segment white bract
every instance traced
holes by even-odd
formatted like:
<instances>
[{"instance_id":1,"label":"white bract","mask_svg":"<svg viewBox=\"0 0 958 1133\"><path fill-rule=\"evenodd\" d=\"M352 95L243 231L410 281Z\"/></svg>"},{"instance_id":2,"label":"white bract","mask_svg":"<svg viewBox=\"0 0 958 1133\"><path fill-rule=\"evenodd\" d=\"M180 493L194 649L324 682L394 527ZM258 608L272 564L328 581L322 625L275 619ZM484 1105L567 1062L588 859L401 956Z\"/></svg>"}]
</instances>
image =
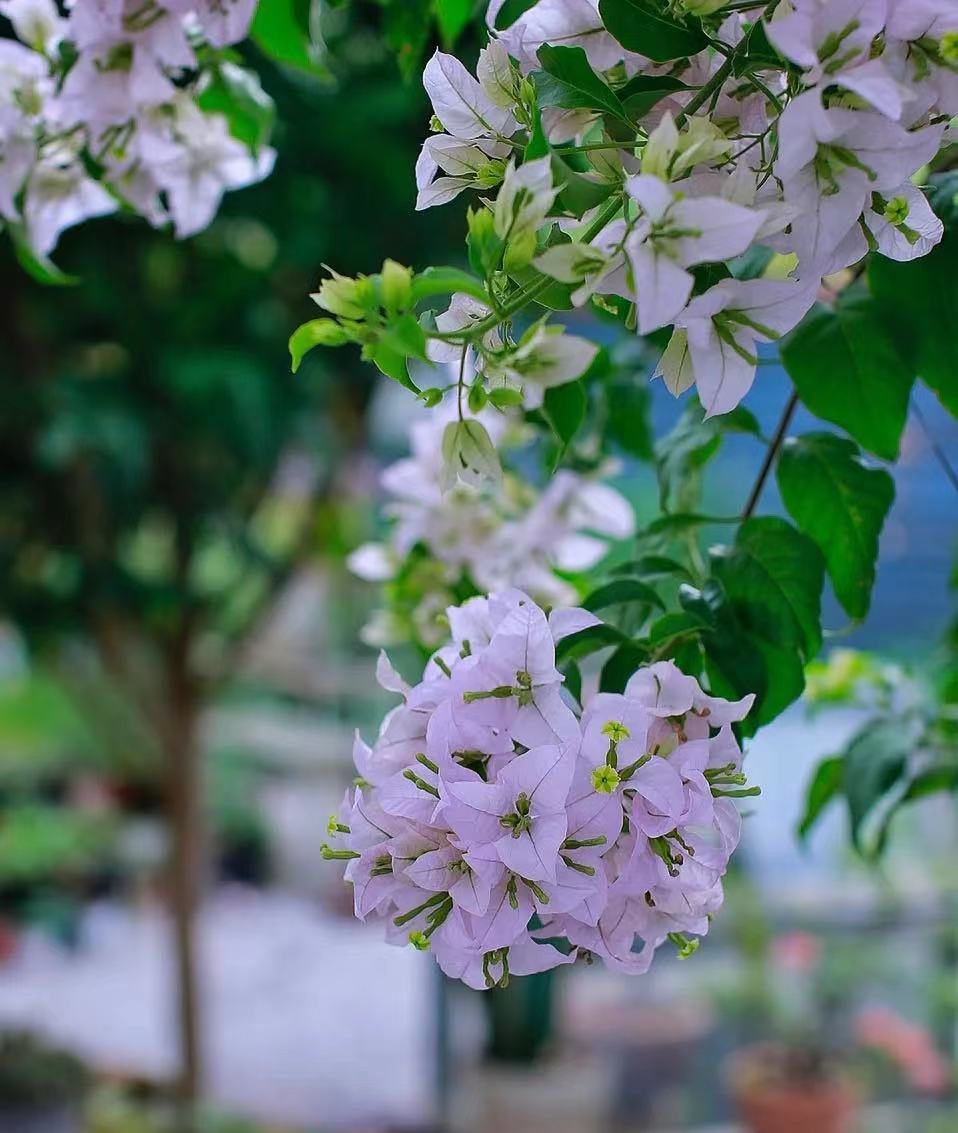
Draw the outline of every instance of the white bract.
<instances>
[{"instance_id":1,"label":"white bract","mask_svg":"<svg viewBox=\"0 0 958 1133\"><path fill-rule=\"evenodd\" d=\"M472 590L485 592L518 586L546 605L574 603L578 593L560 572L587 572L604 558L612 540L627 539L635 532L633 508L621 494L598 479L561 469L541 491L506 466L500 477L471 485L459 480L449 487L441 447L445 431L458 420L452 407L434 412L412 427L412 455L388 467L381 476L390 526L387 542L362 544L349 558L350 569L361 578L377 582L391 581L392 607L377 614L364 632L364 639L376 645L392 645L411 634L428 645L436 645L447 633L440 615L454 593ZM506 452L522 445L528 433L517 417L484 410L480 423L499 449Z\"/></svg>"}]
</instances>

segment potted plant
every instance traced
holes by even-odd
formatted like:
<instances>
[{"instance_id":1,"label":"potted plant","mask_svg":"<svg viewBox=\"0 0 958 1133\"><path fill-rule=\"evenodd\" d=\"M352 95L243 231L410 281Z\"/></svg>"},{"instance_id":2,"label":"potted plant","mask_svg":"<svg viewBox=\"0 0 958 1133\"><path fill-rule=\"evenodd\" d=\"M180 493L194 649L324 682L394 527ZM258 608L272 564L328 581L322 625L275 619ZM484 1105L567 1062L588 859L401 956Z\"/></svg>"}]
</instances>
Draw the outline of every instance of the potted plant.
<instances>
[{"instance_id":1,"label":"potted plant","mask_svg":"<svg viewBox=\"0 0 958 1133\"><path fill-rule=\"evenodd\" d=\"M737 1106L750 1133L844 1133L851 1128L857 1109L856 1092L840 1061L824 1049L811 1045L779 1043L765 1043L746 1048L733 1057L730 1067L730 1084Z\"/></svg>"},{"instance_id":2,"label":"potted plant","mask_svg":"<svg viewBox=\"0 0 958 1133\"><path fill-rule=\"evenodd\" d=\"M88 1085L87 1071L81 1062L71 1054L45 1045L28 1033L12 1032L0 1036L0 1128L6 1133L80 1133L82 1101Z\"/></svg>"}]
</instances>

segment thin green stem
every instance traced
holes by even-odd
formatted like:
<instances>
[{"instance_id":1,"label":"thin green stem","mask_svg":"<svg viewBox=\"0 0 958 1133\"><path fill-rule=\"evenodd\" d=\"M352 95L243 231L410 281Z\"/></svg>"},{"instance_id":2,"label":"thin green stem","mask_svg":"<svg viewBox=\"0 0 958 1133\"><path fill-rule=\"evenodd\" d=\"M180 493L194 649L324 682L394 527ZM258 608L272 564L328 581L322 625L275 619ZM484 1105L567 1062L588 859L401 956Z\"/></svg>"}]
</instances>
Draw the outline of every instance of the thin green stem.
<instances>
[{"instance_id":1,"label":"thin green stem","mask_svg":"<svg viewBox=\"0 0 958 1133\"><path fill-rule=\"evenodd\" d=\"M475 339L508 319L533 301L556 282L550 277L544 276L528 287L512 296L500 309L470 328L470 339ZM617 194L605 205L581 235L580 243L590 243L620 211L622 204Z\"/></svg>"},{"instance_id":2,"label":"thin green stem","mask_svg":"<svg viewBox=\"0 0 958 1133\"><path fill-rule=\"evenodd\" d=\"M675 127L680 127L714 95L719 91L732 72L736 55L737 48L727 55L723 63L708 82L704 84L675 118Z\"/></svg>"}]
</instances>

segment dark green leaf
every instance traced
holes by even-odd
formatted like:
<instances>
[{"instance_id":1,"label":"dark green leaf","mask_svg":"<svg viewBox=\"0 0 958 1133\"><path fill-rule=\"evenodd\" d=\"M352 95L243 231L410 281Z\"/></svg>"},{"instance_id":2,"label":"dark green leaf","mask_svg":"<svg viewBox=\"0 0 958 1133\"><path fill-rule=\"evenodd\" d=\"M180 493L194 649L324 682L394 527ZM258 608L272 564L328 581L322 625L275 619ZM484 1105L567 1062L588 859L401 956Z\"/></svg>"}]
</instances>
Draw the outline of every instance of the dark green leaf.
<instances>
[{"instance_id":1,"label":"dark green leaf","mask_svg":"<svg viewBox=\"0 0 958 1133\"><path fill-rule=\"evenodd\" d=\"M651 460L653 453L653 446L650 421L651 396L648 387L637 382L631 373L626 380L614 381L608 385L606 394L608 409L606 431L608 436L625 451L643 460Z\"/></svg>"},{"instance_id":2,"label":"dark green leaf","mask_svg":"<svg viewBox=\"0 0 958 1133\"><path fill-rule=\"evenodd\" d=\"M601 623L560 639L556 646L556 661L557 667L570 660L577 660L612 645L617 646L629 642L628 638L613 626Z\"/></svg>"},{"instance_id":3,"label":"dark green leaf","mask_svg":"<svg viewBox=\"0 0 958 1133\"><path fill-rule=\"evenodd\" d=\"M511 26L522 15L536 4L539 0L505 0L495 19L495 29L503 30Z\"/></svg>"},{"instance_id":4,"label":"dark green leaf","mask_svg":"<svg viewBox=\"0 0 958 1133\"><path fill-rule=\"evenodd\" d=\"M561 186L557 196L557 201L561 208L578 216L592 208L605 203L617 188L612 181L597 181L587 177L573 169L558 153L553 152L551 163L554 184Z\"/></svg>"},{"instance_id":5,"label":"dark green leaf","mask_svg":"<svg viewBox=\"0 0 958 1133\"><path fill-rule=\"evenodd\" d=\"M827 805L841 793L844 773L844 757L834 756L825 759L818 765L808 788L804 813L798 828L799 838L804 839Z\"/></svg>"},{"instance_id":6,"label":"dark green leaf","mask_svg":"<svg viewBox=\"0 0 958 1133\"><path fill-rule=\"evenodd\" d=\"M628 123L628 119L619 98L604 81L595 74L583 49L577 46L567 47L545 45L536 53L543 70L533 73L539 107L557 107L565 109L587 109L609 114Z\"/></svg>"},{"instance_id":7,"label":"dark green leaf","mask_svg":"<svg viewBox=\"0 0 958 1133\"><path fill-rule=\"evenodd\" d=\"M655 105L664 98L676 92L690 89L685 83L672 76L652 76L639 74L634 77L616 92L630 120L640 119L646 116Z\"/></svg>"},{"instance_id":8,"label":"dark green leaf","mask_svg":"<svg viewBox=\"0 0 958 1133\"><path fill-rule=\"evenodd\" d=\"M606 28L621 45L658 63L694 55L708 46L708 40L698 21L690 17L681 23L665 13L663 5L653 0L599 0L599 13Z\"/></svg>"},{"instance_id":9,"label":"dark green leaf","mask_svg":"<svg viewBox=\"0 0 958 1133\"><path fill-rule=\"evenodd\" d=\"M816 544L784 520L775 516L749 519L741 525L734 546L714 548L710 553L714 575L722 584L729 604L746 632L777 647L797 647L808 660L816 654L821 644L820 602L824 579L824 562Z\"/></svg>"},{"instance_id":10,"label":"dark green leaf","mask_svg":"<svg viewBox=\"0 0 958 1133\"><path fill-rule=\"evenodd\" d=\"M324 71L320 64L321 50L313 41L310 24L311 12L311 0L265 0L258 4L249 34L254 43L267 55L276 62L311 72Z\"/></svg>"},{"instance_id":11,"label":"dark green leaf","mask_svg":"<svg viewBox=\"0 0 958 1133\"><path fill-rule=\"evenodd\" d=\"M562 667L561 672L565 679L564 686L581 706L582 700L582 675L579 665L573 660L569 660Z\"/></svg>"},{"instance_id":12,"label":"dark green leaf","mask_svg":"<svg viewBox=\"0 0 958 1133\"><path fill-rule=\"evenodd\" d=\"M648 633L648 638L650 645L657 646L674 638L695 634L701 634L707 625L698 614L683 610L670 612L655 621L651 626Z\"/></svg>"},{"instance_id":13,"label":"dark green leaf","mask_svg":"<svg viewBox=\"0 0 958 1133\"><path fill-rule=\"evenodd\" d=\"M448 51L453 48L459 36L468 24L472 15L473 7L473 0L432 0L444 47Z\"/></svg>"},{"instance_id":14,"label":"dark green leaf","mask_svg":"<svg viewBox=\"0 0 958 1133\"><path fill-rule=\"evenodd\" d=\"M846 749L843 764L844 769L843 788L848 803L852 840L856 848L871 855L881 847L877 843L867 847L863 835L866 821L890 792L902 779L911 753L919 735L918 722L897 717L871 721L855 736Z\"/></svg>"},{"instance_id":15,"label":"dark green leaf","mask_svg":"<svg viewBox=\"0 0 958 1133\"><path fill-rule=\"evenodd\" d=\"M640 666L648 660L648 650L634 643L628 643L620 646L609 658L603 667L600 675L599 688L601 692L622 693L629 680Z\"/></svg>"},{"instance_id":16,"label":"dark green leaf","mask_svg":"<svg viewBox=\"0 0 958 1133\"><path fill-rule=\"evenodd\" d=\"M894 497L894 482L885 470L869 468L863 463L859 448L850 440L826 433L817 433L788 439L781 453L777 469L777 478L783 502L800 529L817 543L823 554L836 596L850 616L860 620L867 614L874 581L880 531Z\"/></svg>"},{"instance_id":17,"label":"dark green leaf","mask_svg":"<svg viewBox=\"0 0 958 1133\"><path fill-rule=\"evenodd\" d=\"M689 579L689 572L686 566L674 559L657 555L648 555L619 564L613 568L613 573L631 575L645 579L654 578L667 578L677 575Z\"/></svg>"},{"instance_id":18,"label":"dark green leaf","mask_svg":"<svg viewBox=\"0 0 958 1133\"><path fill-rule=\"evenodd\" d=\"M589 595L582 603L582 607L593 613L614 605L638 603L656 607L664 610L664 603L655 590L645 583L633 578L621 578L606 584Z\"/></svg>"},{"instance_id":19,"label":"dark green leaf","mask_svg":"<svg viewBox=\"0 0 958 1133\"><path fill-rule=\"evenodd\" d=\"M699 505L701 474L704 467L719 451L724 433L730 431L760 435L760 428L753 414L741 407L726 415L705 420L703 408L697 402L689 402L673 429L656 443L655 452L662 510L668 512L691 512Z\"/></svg>"},{"instance_id":20,"label":"dark green leaf","mask_svg":"<svg viewBox=\"0 0 958 1133\"><path fill-rule=\"evenodd\" d=\"M581 379L546 389L543 404L543 413L563 447L567 446L584 422L587 404L586 394Z\"/></svg>"},{"instance_id":21,"label":"dark green leaf","mask_svg":"<svg viewBox=\"0 0 958 1133\"><path fill-rule=\"evenodd\" d=\"M762 20L756 20L747 33L743 51L735 56L733 63L733 74L740 76L756 71L771 69L781 70L784 61L769 40Z\"/></svg>"},{"instance_id":22,"label":"dark green leaf","mask_svg":"<svg viewBox=\"0 0 958 1133\"><path fill-rule=\"evenodd\" d=\"M843 428L868 451L888 460L896 460L905 423L914 371L901 357L878 307L865 292L844 297L833 311L817 306L782 343L781 358L797 389L803 404L814 414Z\"/></svg>"}]
</instances>

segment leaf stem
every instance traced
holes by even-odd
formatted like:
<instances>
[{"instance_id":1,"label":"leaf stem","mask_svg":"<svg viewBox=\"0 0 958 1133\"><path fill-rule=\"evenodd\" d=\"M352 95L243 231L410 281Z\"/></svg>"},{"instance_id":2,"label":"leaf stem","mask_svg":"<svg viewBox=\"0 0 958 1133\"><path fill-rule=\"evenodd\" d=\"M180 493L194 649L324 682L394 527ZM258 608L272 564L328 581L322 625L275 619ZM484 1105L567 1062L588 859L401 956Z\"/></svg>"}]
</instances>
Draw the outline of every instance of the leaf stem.
<instances>
[{"instance_id":1,"label":"leaf stem","mask_svg":"<svg viewBox=\"0 0 958 1133\"><path fill-rule=\"evenodd\" d=\"M758 503L776 456L785 438L786 434L799 401L798 392L794 389L783 411L780 421L769 445L759 473L740 518L740 522L744 522L751 517Z\"/></svg>"}]
</instances>

